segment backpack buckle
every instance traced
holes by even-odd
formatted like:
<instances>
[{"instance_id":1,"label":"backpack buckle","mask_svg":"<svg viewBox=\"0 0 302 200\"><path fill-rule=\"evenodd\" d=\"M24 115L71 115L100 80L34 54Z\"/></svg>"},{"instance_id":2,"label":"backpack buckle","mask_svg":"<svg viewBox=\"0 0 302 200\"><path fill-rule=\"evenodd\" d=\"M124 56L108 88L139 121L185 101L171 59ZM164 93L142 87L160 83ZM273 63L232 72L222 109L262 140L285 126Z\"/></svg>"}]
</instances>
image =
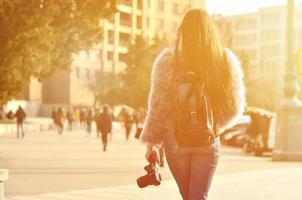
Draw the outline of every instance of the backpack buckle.
<instances>
[{"instance_id":1,"label":"backpack buckle","mask_svg":"<svg viewBox=\"0 0 302 200\"><path fill-rule=\"evenodd\" d=\"M212 134L210 137L209 135L209 140L210 144L214 143L215 142L215 138Z\"/></svg>"},{"instance_id":2,"label":"backpack buckle","mask_svg":"<svg viewBox=\"0 0 302 200\"><path fill-rule=\"evenodd\" d=\"M191 118L191 123L194 125L198 124L197 113L196 111L192 111L190 114Z\"/></svg>"}]
</instances>

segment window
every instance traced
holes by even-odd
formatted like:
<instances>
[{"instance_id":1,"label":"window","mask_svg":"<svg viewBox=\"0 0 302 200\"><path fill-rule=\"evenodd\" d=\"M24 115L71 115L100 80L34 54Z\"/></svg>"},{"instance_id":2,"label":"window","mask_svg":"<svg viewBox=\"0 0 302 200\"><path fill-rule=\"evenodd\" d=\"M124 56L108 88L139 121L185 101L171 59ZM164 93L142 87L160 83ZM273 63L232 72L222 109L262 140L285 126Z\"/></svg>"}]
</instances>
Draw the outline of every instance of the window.
<instances>
[{"instance_id":1,"label":"window","mask_svg":"<svg viewBox=\"0 0 302 200\"><path fill-rule=\"evenodd\" d=\"M133 0L120 0L120 3L126 5L131 6L131 1Z\"/></svg>"},{"instance_id":2,"label":"window","mask_svg":"<svg viewBox=\"0 0 302 200\"><path fill-rule=\"evenodd\" d=\"M124 45L125 46L129 44L131 40L131 35L126 33L120 33L120 41L121 45Z\"/></svg>"},{"instance_id":3,"label":"window","mask_svg":"<svg viewBox=\"0 0 302 200\"><path fill-rule=\"evenodd\" d=\"M119 56L119 61L124 62L127 60L127 54L123 53L120 53Z\"/></svg>"},{"instance_id":4,"label":"window","mask_svg":"<svg viewBox=\"0 0 302 200\"><path fill-rule=\"evenodd\" d=\"M277 12L266 12L268 13L263 13L261 16L261 23L264 24L271 24L280 23L281 19L281 13Z\"/></svg>"},{"instance_id":5,"label":"window","mask_svg":"<svg viewBox=\"0 0 302 200\"><path fill-rule=\"evenodd\" d=\"M125 26L131 26L131 14L126 13L122 13L121 11L120 18L121 24Z\"/></svg>"},{"instance_id":6,"label":"window","mask_svg":"<svg viewBox=\"0 0 302 200\"><path fill-rule=\"evenodd\" d=\"M247 17L249 18L244 18L238 19L235 26L236 26L236 29L256 29L257 27L257 18L255 17Z\"/></svg>"},{"instance_id":7,"label":"window","mask_svg":"<svg viewBox=\"0 0 302 200\"><path fill-rule=\"evenodd\" d=\"M114 31L108 31L108 40L110 44L113 44L114 42Z\"/></svg>"},{"instance_id":8,"label":"window","mask_svg":"<svg viewBox=\"0 0 302 200\"><path fill-rule=\"evenodd\" d=\"M165 9L165 5L163 0L158 0L157 4L158 2L157 8L158 6L158 11L159 11L163 12Z\"/></svg>"},{"instance_id":9,"label":"window","mask_svg":"<svg viewBox=\"0 0 302 200\"><path fill-rule=\"evenodd\" d=\"M269 29L261 31L261 40L269 41L272 40L280 40L281 36L279 29Z\"/></svg>"},{"instance_id":10,"label":"window","mask_svg":"<svg viewBox=\"0 0 302 200\"><path fill-rule=\"evenodd\" d=\"M178 14L178 4L176 3L172 3L172 13L174 14Z\"/></svg>"},{"instance_id":11,"label":"window","mask_svg":"<svg viewBox=\"0 0 302 200\"><path fill-rule=\"evenodd\" d=\"M148 0L147 4L147 8L151 8L151 0Z\"/></svg>"},{"instance_id":12,"label":"window","mask_svg":"<svg viewBox=\"0 0 302 200\"><path fill-rule=\"evenodd\" d=\"M157 19L156 22L156 28L159 29L163 29L164 25L164 23L163 19Z\"/></svg>"},{"instance_id":13,"label":"window","mask_svg":"<svg viewBox=\"0 0 302 200\"><path fill-rule=\"evenodd\" d=\"M107 57L109 61L113 61L113 56L114 58L113 53L112 51L109 51L107 55L109 57Z\"/></svg>"},{"instance_id":14,"label":"window","mask_svg":"<svg viewBox=\"0 0 302 200\"><path fill-rule=\"evenodd\" d=\"M137 27L138 29L142 29L142 17L141 16L137 16Z\"/></svg>"},{"instance_id":15,"label":"window","mask_svg":"<svg viewBox=\"0 0 302 200\"><path fill-rule=\"evenodd\" d=\"M142 9L143 7L143 0L138 0L137 5L138 9Z\"/></svg>"}]
</instances>

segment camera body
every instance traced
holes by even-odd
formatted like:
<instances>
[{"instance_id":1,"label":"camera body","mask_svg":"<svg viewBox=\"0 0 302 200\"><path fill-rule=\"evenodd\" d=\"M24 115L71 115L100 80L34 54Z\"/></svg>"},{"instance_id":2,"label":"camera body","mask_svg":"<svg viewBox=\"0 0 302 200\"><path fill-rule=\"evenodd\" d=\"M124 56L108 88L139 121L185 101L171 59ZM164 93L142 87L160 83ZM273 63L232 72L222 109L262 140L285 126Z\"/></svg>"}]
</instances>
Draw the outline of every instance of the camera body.
<instances>
[{"instance_id":1,"label":"camera body","mask_svg":"<svg viewBox=\"0 0 302 200\"><path fill-rule=\"evenodd\" d=\"M147 174L138 178L137 181L138 186L141 188L148 187L146 186L152 185L156 186L160 185L162 179L158 169L158 159L157 154L154 150L150 155L148 159L149 164L143 168L145 169L143 170L147 171Z\"/></svg>"}]
</instances>

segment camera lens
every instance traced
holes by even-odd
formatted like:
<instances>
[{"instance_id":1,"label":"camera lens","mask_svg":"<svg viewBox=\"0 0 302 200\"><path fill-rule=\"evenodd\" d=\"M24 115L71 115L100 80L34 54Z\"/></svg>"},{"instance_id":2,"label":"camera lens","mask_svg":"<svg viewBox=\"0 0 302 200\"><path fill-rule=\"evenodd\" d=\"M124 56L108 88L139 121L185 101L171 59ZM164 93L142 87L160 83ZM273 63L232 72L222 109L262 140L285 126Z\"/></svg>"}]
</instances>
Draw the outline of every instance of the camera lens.
<instances>
[{"instance_id":1,"label":"camera lens","mask_svg":"<svg viewBox=\"0 0 302 200\"><path fill-rule=\"evenodd\" d=\"M140 188L143 188L148 186L149 184L150 186L150 183L148 175L144 175L146 176L143 176L137 179L137 183Z\"/></svg>"}]
</instances>

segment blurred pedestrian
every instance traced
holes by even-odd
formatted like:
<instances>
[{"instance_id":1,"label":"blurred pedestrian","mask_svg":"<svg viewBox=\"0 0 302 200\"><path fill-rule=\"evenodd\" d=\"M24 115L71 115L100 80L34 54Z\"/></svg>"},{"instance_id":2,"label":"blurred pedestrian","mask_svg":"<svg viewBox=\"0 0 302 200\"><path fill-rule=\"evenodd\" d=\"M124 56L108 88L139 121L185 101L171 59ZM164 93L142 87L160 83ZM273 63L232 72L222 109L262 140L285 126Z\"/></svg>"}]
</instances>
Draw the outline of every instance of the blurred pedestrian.
<instances>
[{"instance_id":1,"label":"blurred pedestrian","mask_svg":"<svg viewBox=\"0 0 302 200\"><path fill-rule=\"evenodd\" d=\"M116 117L114 113L114 107L110 107L110 108L111 109L107 108L111 111L109 112L111 117L112 123L116 120ZM113 133L111 130L109 137L110 135L110 141L112 141Z\"/></svg>"},{"instance_id":2,"label":"blurred pedestrian","mask_svg":"<svg viewBox=\"0 0 302 200\"><path fill-rule=\"evenodd\" d=\"M53 107L51 115L51 117L53 121L54 126L56 127L57 125L56 120L56 116L57 112L55 108Z\"/></svg>"},{"instance_id":3,"label":"blurred pedestrian","mask_svg":"<svg viewBox=\"0 0 302 200\"><path fill-rule=\"evenodd\" d=\"M14 112L13 114L12 110L8 110L10 111L6 114L6 118L10 120L13 120L14 116Z\"/></svg>"},{"instance_id":4,"label":"blurred pedestrian","mask_svg":"<svg viewBox=\"0 0 302 200\"><path fill-rule=\"evenodd\" d=\"M137 130L139 126L139 114L138 110L135 110L132 115L132 120L135 125L136 129Z\"/></svg>"},{"instance_id":5,"label":"blurred pedestrian","mask_svg":"<svg viewBox=\"0 0 302 200\"><path fill-rule=\"evenodd\" d=\"M89 136L91 135L92 127L92 122L94 118L92 109L90 109L87 115L86 120L87 128L87 132Z\"/></svg>"},{"instance_id":6,"label":"blurred pedestrian","mask_svg":"<svg viewBox=\"0 0 302 200\"><path fill-rule=\"evenodd\" d=\"M25 137L23 123L26 117L26 113L25 112L21 106L19 106L17 111L16 112L15 116L17 120L17 137L18 139L20 135L20 131L22 134L22 138L24 138Z\"/></svg>"},{"instance_id":7,"label":"blurred pedestrian","mask_svg":"<svg viewBox=\"0 0 302 200\"><path fill-rule=\"evenodd\" d=\"M4 112L3 106L4 105L0 104L0 120L4 119L3 118Z\"/></svg>"},{"instance_id":8,"label":"blurred pedestrian","mask_svg":"<svg viewBox=\"0 0 302 200\"><path fill-rule=\"evenodd\" d=\"M80 126L81 128L85 128L86 126L86 116L87 118L86 114L86 110L84 109L83 108L80 112Z\"/></svg>"},{"instance_id":9,"label":"blurred pedestrian","mask_svg":"<svg viewBox=\"0 0 302 200\"><path fill-rule=\"evenodd\" d=\"M125 131L126 140L128 140L131 132L133 123L132 118L128 111L125 110L123 114L123 119Z\"/></svg>"},{"instance_id":10,"label":"blurred pedestrian","mask_svg":"<svg viewBox=\"0 0 302 200\"><path fill-rule=\"evenodd\" d=\"M63 134L64 125L65 115L64 117L64 112L62 108L63 107L59 107L56 113L55 118L55 122L57 126L58 130L58 134Z\"/></svg>"},{"instance_id":11,"label":"blurred pedestrian","mask_svg":"<svg viewBox=\"0 0 302 200\"><path fill-rule=\"evenodd\" d=\"M96 136L99 137L99 131L100 129L98 121L99 117L101 113L99 108L97 108L96 110L95 108L94 122L95 120L96 128Z\"/></svg>"},{"instance_id":12,"label":"blurred pedestrian","mask_svg":"<svg viewBox=\"0 0 302 200\"><path fill-rule=\"evenodd\" d=\"M80 113L79 108L75 108L74 114L75 120L75 126L76 128L80 128Z\"/></svg>"},{"instance_id":13,"label":"blurred pedestrian","mask_svg":"<svg viewBox=\"0 0 302 200\"><path fill-rule=\"evenodd\" d=\"M73 129L73 125L74 121L75 117L74 119L74 114L71 108L67 113L66 116L68 124L68 130L72 131Z\"/></svg>"},{"instance_id":14,"label":"blurred pedestrian","mask_svg":"<svg viewBox=\"0 0 302 200\"><path fill-rule=\"evenodd\" d=\"M145 114L146 116L144 109L140 108L137 112L136 110L136 117L135 115L134 120L136 124L136 132L134 137L137 139L139 139L141 134L145 118Z\"/></svg>"},{"instance_id":15,"label":"blurred pedestrian","mask_svg":"<svg viewBox=\"0 0 302 200\"><path fill-rule=\"evenodd\" d=\"M103 145L103 151L105 151L107 150L108 138L108 134L111 133L112 129L112 119L111 115L107 106L104 106L103 109L102 113L99 114L97 119L97 123L98 131L100 135L101 140Z\"/></svg>"}]
</instances>

